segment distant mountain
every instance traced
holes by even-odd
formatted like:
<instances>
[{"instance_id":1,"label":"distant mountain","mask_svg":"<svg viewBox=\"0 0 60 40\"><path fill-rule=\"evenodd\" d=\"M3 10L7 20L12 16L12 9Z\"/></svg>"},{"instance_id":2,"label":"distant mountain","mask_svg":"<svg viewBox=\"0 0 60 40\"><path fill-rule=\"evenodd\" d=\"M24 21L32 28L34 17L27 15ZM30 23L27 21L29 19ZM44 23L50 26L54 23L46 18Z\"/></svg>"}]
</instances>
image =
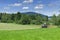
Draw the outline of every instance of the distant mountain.
<instances>
[{"instance_id":1,"label":"distant mountain","mask_svg":"<svg viewBox=\"0 0 60 40\"><path fill-rule=\"evenodd\" d=\"M32 15L37 14L39 13L31 12L26 12L22 14L27 14Z\"/></svg>"},{"instance_id":2,"label":"distant mountain","mask_svg":"<svg viewBox=\"0 0 60 40\"><path fill-rule=\"evenodd\" d=\"M52 18L52 16L48 16L48 18Z\"/></svg>"},{"instance_id":3,"label":"distant mountain","mask_svg":"<svg viewBox=\"0 0 60 40\"><path fill-rule=\"evenodd\" d=\"M38 14L43 17L46 17L47 15L42 14L34 12L25 12L21 14L33 15L37 14L38 16Z\"/></svg>"}]
</instances>

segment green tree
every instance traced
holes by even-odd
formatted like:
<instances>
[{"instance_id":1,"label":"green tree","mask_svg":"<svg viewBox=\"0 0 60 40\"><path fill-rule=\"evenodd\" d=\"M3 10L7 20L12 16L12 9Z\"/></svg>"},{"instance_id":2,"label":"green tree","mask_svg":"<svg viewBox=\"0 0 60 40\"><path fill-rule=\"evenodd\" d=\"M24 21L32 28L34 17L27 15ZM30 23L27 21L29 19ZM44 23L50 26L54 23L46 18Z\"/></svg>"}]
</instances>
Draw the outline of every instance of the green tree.
<instances>
[{"instance_id":1,"label":"green tree","mask_svg":"<svg viewBox=\"0 0 60 40\"><path fill-rule=\"evenodd\" d=\"M52 23L55 25L57 25L57 16L54 14L51 19Z\"/></svg>"},{"instance_id":2,"label":"green tree","mask_svg":"<svg viewBox=\"0 0 60 40\"><path fill-rule=\"evenodd\" d=\"M60 13L57 17L57 25L60 25Z\"/></svg>"},{"instance_id":3,"label":"green tree","mask_svg":"<svg viewBox=\"0 0 60 40\"><path fill-rule=\"evenodd\" d=\"M26 25L24 24L30 24L31 21L28 15L23 15L25 16L22 15L21 19L19 23Z\"/></svg>"},{"instance_id":4,"label":"green tree","mask_svg":"<svg viewBox=\"0 0 60 40\"><path fill-rule=\"evenodd\" d=\"M15 21L15 14L12 13L11 16L11 20Z\"/></svg>"},{"instance_id":5,"label":"green tree","mask_svg":"<svg viewBox=\"0 0 60 40\"><path fill-rule=\"evenodd\" d=\"M5 12L2 16L1 21L2 22L6 23L7 21L7 14Z\"/></svg>"},{"instance_id":6,"label":"green tree","mask_svg":"<svg viewBox=\"0 0 60 40\"><path fill-rule=\"evenodd\" d=\"M18 11L16 15L15 13L15 22L18 23L18 22L21 18L21 13L19 12Z\"/></svg>"}]
</instances>

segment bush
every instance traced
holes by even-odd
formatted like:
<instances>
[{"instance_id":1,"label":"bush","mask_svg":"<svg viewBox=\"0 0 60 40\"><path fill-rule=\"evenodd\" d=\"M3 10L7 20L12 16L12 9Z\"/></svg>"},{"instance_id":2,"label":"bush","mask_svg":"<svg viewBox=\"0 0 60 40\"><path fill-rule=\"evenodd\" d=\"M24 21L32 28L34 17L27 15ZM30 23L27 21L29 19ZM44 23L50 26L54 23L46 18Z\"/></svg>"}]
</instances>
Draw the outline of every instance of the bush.
<instances>
[{"instance_id":1,"label":"bush","mask_svg":"<svg viewBox=\"0 0 60 40\"><path fill-rule=\"evenodd\" d=\"M11 20L7 20L7 23L13 23L15 21Z\"/></svg>"},{"instance_id":2,"label":"bush","mask_svg":"<svg viewBox=\"0 0 60 40\"><path fill-rule=\"evenodd\" d=\"M31 24L39 25L43 23L37 20L33 20L32 19Z\"/></svg>"},{"instance_id":3,"label":"bush","mask_svg":"<svg viewBox=\"0 0 60 40\"><path fill-rule=\"evenodd\" d=\"M30 24L30 20L28 19L24 19L20 20L20 23L24 25L26 24Z\"/></svg>"}]
</instances>

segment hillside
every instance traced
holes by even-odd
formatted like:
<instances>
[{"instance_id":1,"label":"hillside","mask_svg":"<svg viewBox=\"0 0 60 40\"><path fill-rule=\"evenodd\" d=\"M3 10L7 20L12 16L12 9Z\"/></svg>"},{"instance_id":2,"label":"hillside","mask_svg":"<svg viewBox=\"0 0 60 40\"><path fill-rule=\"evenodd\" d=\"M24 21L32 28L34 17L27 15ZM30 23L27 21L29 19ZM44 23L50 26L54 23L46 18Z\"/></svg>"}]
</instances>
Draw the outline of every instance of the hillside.
<instances>
[{"instance_id":1,"label":"hillside","mask_svg":"<svg viewBox=\"0 0 60 40\"><path fill-rule=\"evenodd\" d=\"M39 15L43 17L44 17L48 16L40 13L32 12L25 12L21 14L33 15Z\"/></svg>"}]
</instances>

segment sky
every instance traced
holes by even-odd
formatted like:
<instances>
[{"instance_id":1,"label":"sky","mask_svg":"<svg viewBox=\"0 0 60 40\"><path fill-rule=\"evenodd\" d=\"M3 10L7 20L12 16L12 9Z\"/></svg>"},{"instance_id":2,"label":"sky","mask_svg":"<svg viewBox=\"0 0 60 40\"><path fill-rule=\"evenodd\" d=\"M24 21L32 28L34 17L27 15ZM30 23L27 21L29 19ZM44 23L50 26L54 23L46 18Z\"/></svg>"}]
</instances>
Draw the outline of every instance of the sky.
<instances>
[{"instance_id":1,"label":"sky","mask_svg":"<svg viewBox=\"0 0 60 40\"><path fill-rule=\"evenodd\" d=\"M60 12L60 0L0 0L0 12L12 13L21 12L35 12L46 15L51 16L54 14L58 15Z\"/></svg>"}]
</instances>

